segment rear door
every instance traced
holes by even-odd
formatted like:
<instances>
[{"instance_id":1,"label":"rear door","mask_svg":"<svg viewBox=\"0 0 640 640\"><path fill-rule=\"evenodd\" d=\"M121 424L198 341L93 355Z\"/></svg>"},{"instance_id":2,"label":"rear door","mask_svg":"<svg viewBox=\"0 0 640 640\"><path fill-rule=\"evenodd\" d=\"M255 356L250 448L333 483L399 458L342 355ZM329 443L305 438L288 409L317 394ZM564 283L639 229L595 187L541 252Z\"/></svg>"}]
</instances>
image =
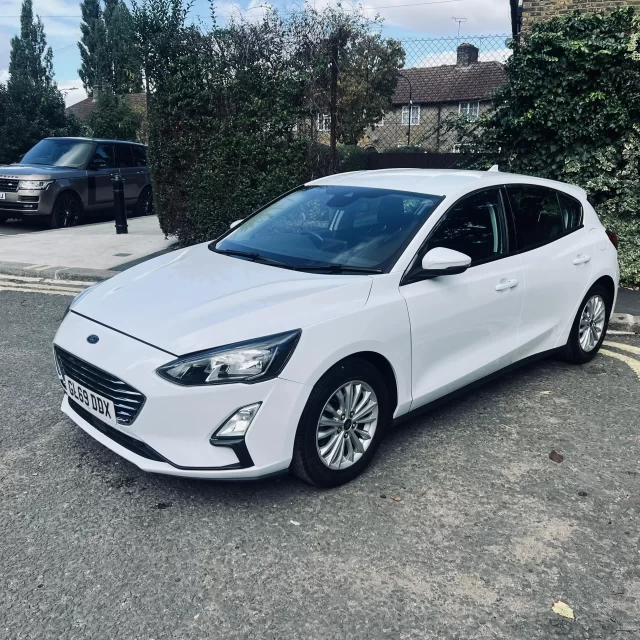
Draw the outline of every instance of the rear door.
<instances>
[{"instance_id":1,"label":"rear door","mask_svg":"<svg viewBox=\"0 0 640 640\"><path fill-rule=\"evenodd\" d=\"M125 143L114 143L117 168L124 180L125 201L127 206L133 206L136 202L139 194L145 184L145 179L144 172L138 167L132 151L132 145Z\"/></svg>"},{"instance_id":2,"label":"rear door","mask_svg":"<svg viewBox=\"0 0 640 640\"><path fill-rule=\"evenodd\" d=\"M589 285L593 268L593 243L582 223L582 205L575 198L549 188L530 185L508 185L506 189L515 224L518 251L522 262L525 292L519 332L520 344L516 360L556 347L559 339L564 335L566 327L572 323L578 307Z\"/></svg>"},{"instance_id":3,"label":"rear door","mask_svg":"<svg viewBox=\"0 0 640 640\"><path fill-rule=\"evenodd\" d=\"M413 408L420 406L510 364L518 347L518 325L523 298L522 271L519 255L511 253L509 228L501 188L492 188L474 193L461 199L439 221L418 256L419 261L430 248L443 247L457 250L473 258L470 268L462 274L442 276L401 285L400 289L407 302L411 327L412 351L412 378Z\"/></svg>"}]
</instances>

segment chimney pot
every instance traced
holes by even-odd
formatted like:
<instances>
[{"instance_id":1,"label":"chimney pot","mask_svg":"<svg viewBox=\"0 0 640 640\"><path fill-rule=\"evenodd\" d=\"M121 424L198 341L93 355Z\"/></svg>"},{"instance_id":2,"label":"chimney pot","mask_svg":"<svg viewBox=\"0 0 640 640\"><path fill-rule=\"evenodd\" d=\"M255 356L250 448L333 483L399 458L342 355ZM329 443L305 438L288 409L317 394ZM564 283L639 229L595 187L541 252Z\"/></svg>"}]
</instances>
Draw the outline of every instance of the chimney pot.
<instances>
[{"instance_id":1,"label":"chimney pot","mask_svg":"<svg viewBox=\"0 0 640 640\"><path fill-rule=\"evenodd\" d=\"M465 66L465 67L478 62L479 50L477 47L469 43L462 43L457 48L457 66Z\"/></svg>"}]
</instances>

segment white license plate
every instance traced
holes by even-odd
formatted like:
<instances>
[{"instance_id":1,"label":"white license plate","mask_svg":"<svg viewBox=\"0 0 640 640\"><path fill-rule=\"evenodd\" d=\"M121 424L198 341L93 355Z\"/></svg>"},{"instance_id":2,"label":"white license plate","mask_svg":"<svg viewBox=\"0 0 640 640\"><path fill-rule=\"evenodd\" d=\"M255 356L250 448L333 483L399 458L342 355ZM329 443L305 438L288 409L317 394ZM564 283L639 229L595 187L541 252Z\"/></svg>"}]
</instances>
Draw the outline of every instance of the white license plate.
<instances>
[{"instance_id":1,"label":"white license plate","mask_svg":"<svg viewBox=\"0 0 640 640\"><path fill-rule=\"evenodd\" d=\"M0 200L4 200L5 199L5 195L7 195L3 192L0 192Z\"/></svg>"},{"instance_id":2,"label":"white license plate","mask_svg":"<svg viewBox=\"0 0 640 640\"><path fill-rule=\"evenodd\" d=\"M84 387L83 385L73 380L64 375L65 388L68 396L92 414L104 422L112 426L117 425L114 405L112 401L105 398Z\"/></svg>"}]
</instances>

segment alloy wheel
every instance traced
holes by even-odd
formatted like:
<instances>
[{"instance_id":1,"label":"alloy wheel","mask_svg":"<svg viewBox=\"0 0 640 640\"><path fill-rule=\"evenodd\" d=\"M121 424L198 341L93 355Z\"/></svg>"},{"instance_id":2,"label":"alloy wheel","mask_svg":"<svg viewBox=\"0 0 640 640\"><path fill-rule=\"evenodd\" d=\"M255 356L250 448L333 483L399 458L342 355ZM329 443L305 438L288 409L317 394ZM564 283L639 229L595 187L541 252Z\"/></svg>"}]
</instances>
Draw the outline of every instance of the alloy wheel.
<instances>
[{"instance_id":1,"label":"alloy wheel","mask_svg":"<svg viewBox=\"0 0 640 640\"><path fill-rule=\"evenodd\" d=\"M370 386L362 381L355 380L344 384L332 394L322 410L316 432L316 447L323 464L333 470L345 469L356 463L370 446L377 427L379 411L376 394Z\"/></svg>"},{"instance_id":2,"label":"alloy wheel","mask_svg":"<svg viewBox=\"0 0 640 640\"><path fill-rule=\"evenodd\" d=\"M581 349L586 353L590 352L598 345L603 333L606 321L606 307L604 299L601 295L597 294L588 299L584 307L580 316L579 329L579 341Z\"/></svg>"},{"instance_id":3,"label":"alloy wheel","mask_svg":"<svg viewBox=\"0 0 640 640\"><path fill-rule=\"evenodd\" d=\"M61 197L58 205L57 220L59 227L69 227L74 226L77 224L79 217L79 205L77 199L73 196L69 194L63 194Z\"/></svg>"}]
</instances>

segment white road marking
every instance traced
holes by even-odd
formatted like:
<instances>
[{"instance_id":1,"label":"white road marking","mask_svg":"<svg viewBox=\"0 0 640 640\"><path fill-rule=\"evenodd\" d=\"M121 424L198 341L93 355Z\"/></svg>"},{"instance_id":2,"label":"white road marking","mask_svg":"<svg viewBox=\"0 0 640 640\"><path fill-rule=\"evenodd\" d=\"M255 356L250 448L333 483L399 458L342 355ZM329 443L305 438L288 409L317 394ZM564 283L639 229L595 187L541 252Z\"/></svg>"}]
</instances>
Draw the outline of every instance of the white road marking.
<instances>
[{"instance_id":1,"label":"white road marking","mask_svg":"<svg viewBox=\"0 0 640 640\"><path fill-rule=\"evenodd\" d=\"M86 287L80 286L66 286L63 284L49 284L26 282L18 282L0 281L0 291L14 291L36 293L56 294L63 295L69 295L74 296L81 292Z\"/></svg>"},{"instance_id":2,"label":"white road marking","mask_svg":"<svg viewBox=\"0 0 640 640\"><path fill-rule=\"evenodd\" d=\"M33 268L34 271L41 271L55 268L54 266L46 265L42 266L41 266Z\"/></svg>"},{"instance_id":3,"label":"white road marking","mask_svg":"<svg viewBox=\"0 0 640 640\"><path fill-rule=\"evenodd\" d=\"M78 292L71 292L59 290L51 289L45 289L39 290L29 289L25 287L8 287L4 285L0 285L0 292L5 291L25 292L30 293L40 293L58 295L66 295L71 297L75 297Z\"/></svg>"},{"instance_id":4,"label":"white road marking","mask_svg":"<svg viewBox=\"0 0 640 640\"><path fill-rule=\"evenodd\" d=\"M49 265L44 265L40 264L40 265L35 264L37 265L33 265L26 267L25 266L25 270L37 270L41 268L47 268L48 266Z\"/></svg>"}]
</instances>

